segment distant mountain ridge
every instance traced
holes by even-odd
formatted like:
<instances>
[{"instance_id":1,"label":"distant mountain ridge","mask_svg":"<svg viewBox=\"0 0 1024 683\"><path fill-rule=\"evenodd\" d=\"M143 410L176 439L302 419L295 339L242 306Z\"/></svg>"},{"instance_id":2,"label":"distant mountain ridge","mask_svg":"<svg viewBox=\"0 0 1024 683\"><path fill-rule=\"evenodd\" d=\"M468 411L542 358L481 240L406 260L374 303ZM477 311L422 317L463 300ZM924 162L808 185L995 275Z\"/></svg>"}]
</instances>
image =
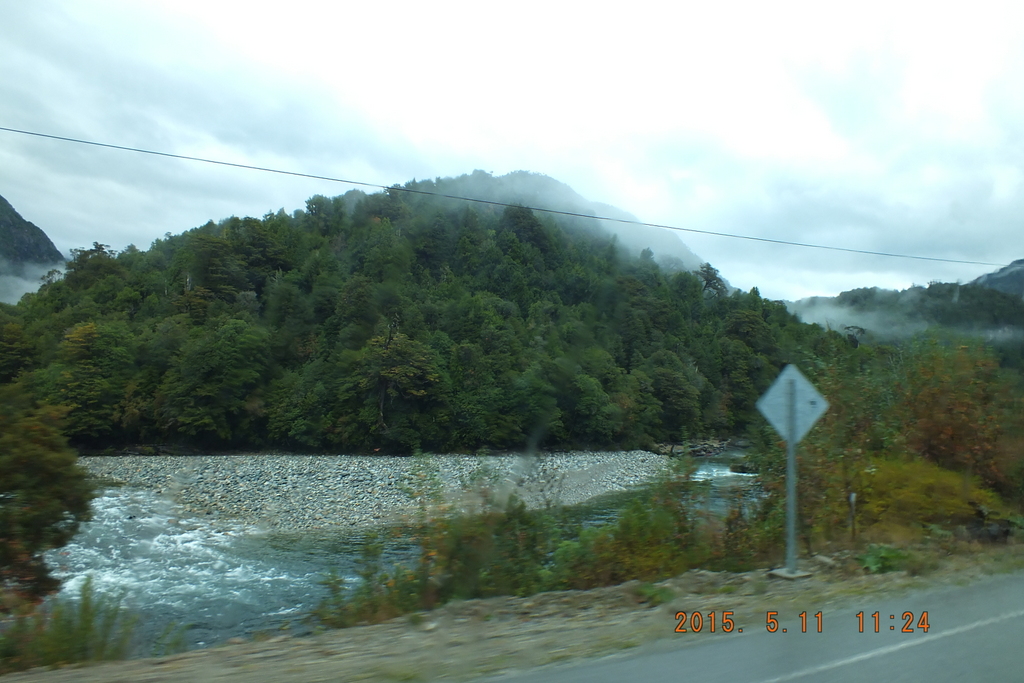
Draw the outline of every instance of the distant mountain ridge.
<instances>
[{"instance_id":1,"label":"distant mountain ridge","mask_svg":"<svg viewBox=\"0 0 1024 683\"><path fill-rule=\"evenodd\" d=\"M41 228L23 218L6 199L0 196L0 261L4 262L0 267L6 266L8 270L19 270L21 266L28 264L57 264L65 262L65 258Z\"/></svg>"},{"instance_id":2,"label":"distant mountain ridge","mask_svg":"<svg viewBox=\"0 0 1024 683\"><path fill-rule=\"evenodd\" d=\"M997 271L983 275L973 280L971 284L976 284L1017 296L1024 297L1024 259L1019 259Z\"/></svg>"},{"instance_id":3,"label":"distant mountain ridge","mask_svg":"<svg viewBox=\"0 0 1024 683\"><path fill-rule=\"evenodd\" d=\"M993 287L980 279L967 284L951 283L930 283L928 287L916 286L900 291L875 288L862 288L843 292L835 297L813 297L786 304L789 310L806 323L816 323L848 335L859 341L889 342L910 337L924 332L977 338L994 347L1006 365L1024 368L1024 300L1019 294ZM1006 285L1009 280L1003 279L999 284Z\"/></svg>"}]
</instances>

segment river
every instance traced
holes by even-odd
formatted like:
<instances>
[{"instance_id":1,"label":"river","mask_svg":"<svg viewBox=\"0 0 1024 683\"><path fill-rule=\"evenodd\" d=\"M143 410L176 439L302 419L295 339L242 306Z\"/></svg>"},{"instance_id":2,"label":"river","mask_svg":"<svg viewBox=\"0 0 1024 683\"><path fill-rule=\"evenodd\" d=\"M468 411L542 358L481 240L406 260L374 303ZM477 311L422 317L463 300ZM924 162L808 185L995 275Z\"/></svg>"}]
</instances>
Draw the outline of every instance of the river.
<instances>
[{"instance_id":1,"label":"river","mask_svg":"<svg viewBox=\"0 0 1024 683\"><path fill-rule=\"evenodd\" d=\"M64 584L58 597L75 600L86 577L91 575L96 592L108 595L124 593L124 604L141 617L135 640L148 648L169 625L188 626L183 632L184 642L189 649L214 645L233 637L252 638L256 633L281 632L302 636L312 630L302 619L327 594L320 582L329 570L356 582L356 563L364 537L333 532L273 532L220 519L179 517L167 500L150 491L125 487L106 489L94 502L94 520L85 524L69 545L47 554L47 561ZM735 452L699 459L694 479L709 482L708 509L720 513L736 490L750 492L751 475L730 473L729 465L739 454ZM587 524L610 520L625 498L636 493L606 494L573 512ZM395 541L386 546L385 562L411 559L416 554L412 544ZM135 654L144 657L153 652L139 649Z\"/></svg>"}]
</instances>

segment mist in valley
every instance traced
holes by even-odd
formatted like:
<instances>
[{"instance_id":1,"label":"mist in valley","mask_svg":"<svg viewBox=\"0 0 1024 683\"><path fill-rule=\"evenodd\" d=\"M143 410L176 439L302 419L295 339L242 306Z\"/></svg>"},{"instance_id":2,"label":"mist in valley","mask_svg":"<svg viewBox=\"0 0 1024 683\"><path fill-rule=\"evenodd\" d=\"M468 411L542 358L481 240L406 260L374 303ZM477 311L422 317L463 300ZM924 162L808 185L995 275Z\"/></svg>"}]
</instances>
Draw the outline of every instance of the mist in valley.
<instances>
[{"instance_id":1,"label":"mist in valley","mask_svg":"<svg viewBox=\"0 0 1024 683\"><path fill-rule=\"evenodd\" d=\"M928 287L916 286L900 291L875 288L865 288L844 292L836 297L814 297L787 303L788 309L805 323L818 324L825 328L852 335L863 341L891 342L906 339L930 331L942 331L998 345L1018 344L1024 340L1024 306L1019 298L980 285L952 283L931 283Z\"/></svg>"},{"instance_id":2,"label":"mist in valley","mask_svg":"<svg viewBox=\"0 0 1024 683\"><path fill-rule=\"evenodd\" d=\"M0 259L0 302L11 304L16 304L24 294L37 291L42 284L44 278L51 270L56 269L63 271L63 265L30 263L20 264L15 265L4 259Z\"/></svg>"}]
</instances>

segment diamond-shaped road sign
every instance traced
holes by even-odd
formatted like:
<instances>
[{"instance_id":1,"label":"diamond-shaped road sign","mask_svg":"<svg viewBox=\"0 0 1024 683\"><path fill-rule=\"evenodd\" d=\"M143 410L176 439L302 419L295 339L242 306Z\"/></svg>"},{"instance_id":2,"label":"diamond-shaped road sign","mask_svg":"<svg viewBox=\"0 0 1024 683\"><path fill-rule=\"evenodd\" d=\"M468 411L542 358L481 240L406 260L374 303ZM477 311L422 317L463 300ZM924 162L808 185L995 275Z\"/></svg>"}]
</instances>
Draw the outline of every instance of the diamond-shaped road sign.
<instances>
[{"instance_id":1,"label":"diamond-shaped road sign","mask_svg":"<svg viewBox=\"0 0 1024 683\"><path fill-rule=\"evenodd\" d=\"M828 403L815 388L794 365L790 364L785 367L775 381L757 402L757 408L784 439L794 444L799 442L828 408ZM790 419L790 410L793 414L792 423ZM791 426L795 433L790 434Z\"/></svg>"}]
</instances>

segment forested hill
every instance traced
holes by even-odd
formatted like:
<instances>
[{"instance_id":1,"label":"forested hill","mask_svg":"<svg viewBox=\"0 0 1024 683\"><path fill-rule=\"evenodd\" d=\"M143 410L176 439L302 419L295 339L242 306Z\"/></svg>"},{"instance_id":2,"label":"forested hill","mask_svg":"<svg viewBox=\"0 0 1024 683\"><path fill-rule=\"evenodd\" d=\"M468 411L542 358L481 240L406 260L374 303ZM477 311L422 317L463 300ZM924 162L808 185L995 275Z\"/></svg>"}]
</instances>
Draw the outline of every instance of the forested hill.
<instances>
[{"instance_id":1,"label":"forested hill","mask_svg":"<svg viewBox=\"0 0 1024 683\"><path fill-rule=\"evenodd\" d=\"M78 444L98 446L170 441L204 447L397 452L491 448L641 445L703 433L740 431L754 416L754 402L786 360L824 345L845 343L841 336L798 323L782 303L762 299L756 291L729 293L715 270L706 264L696 273L659 265L650 250L633 257L592 221L403 192L396 188L383 193L310 198L304 210L255 218L231 218L155 242L147 252L130 246L119 254L100 244L74 251L63 278L52 275L39 291L0 309L0 382L19 381L40 400L68 406L68 432ZM407 188L446 192L467 180L500 182L478 173L461 179L409 183Z\"/></svg>"}]
</instances>

